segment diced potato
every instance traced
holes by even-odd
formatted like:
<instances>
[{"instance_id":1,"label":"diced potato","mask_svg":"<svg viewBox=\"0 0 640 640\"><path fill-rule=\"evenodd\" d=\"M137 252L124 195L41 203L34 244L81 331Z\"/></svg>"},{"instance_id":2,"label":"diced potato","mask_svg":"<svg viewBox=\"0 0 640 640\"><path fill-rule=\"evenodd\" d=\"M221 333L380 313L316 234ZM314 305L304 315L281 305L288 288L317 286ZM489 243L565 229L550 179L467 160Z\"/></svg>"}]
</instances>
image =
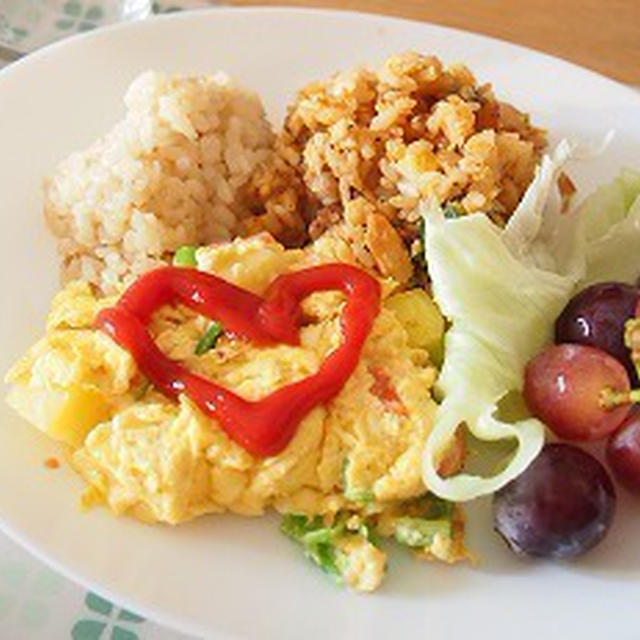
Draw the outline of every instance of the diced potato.
<instances>
[{"instance_id":1,"label":"diced potato","mask_svg":"<svg viewBox=\"0 0 640 640\"><path fill-rule=\"evenodd\" d=\"M12 388L7 397L8 404L27 420L53 438L75 447L81 446L88 432L97 424L109 418L111 412L109 404L104 394L95 388L75 386L68 389L36 389L21 385L17 385Z\"/></svg>"},{"instance_id":2,"label":"diced potato","mask_svg":"<svg viewBox=\"0 0 640 640\"><path fill-rule=\"evenodd\" d=\"M409 344L413 347L427 349L434 363L440 364L443 357L443 339L445 327L445 321L438 307L425 291L421 289L413 289L408 291L396 294L386 300L385 307L393 311L408 333Z\"/></svg>"}]
</instances>

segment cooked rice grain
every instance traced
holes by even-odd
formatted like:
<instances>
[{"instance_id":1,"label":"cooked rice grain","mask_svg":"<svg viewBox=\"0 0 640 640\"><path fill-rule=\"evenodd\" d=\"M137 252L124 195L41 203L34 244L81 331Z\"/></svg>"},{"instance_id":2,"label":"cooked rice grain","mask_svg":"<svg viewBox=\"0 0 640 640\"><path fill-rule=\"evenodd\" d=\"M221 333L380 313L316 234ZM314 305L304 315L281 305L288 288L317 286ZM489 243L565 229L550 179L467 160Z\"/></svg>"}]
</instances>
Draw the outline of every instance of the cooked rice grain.
<instances>
[{"instance_id":1,"label":"cooked rice grain","mask_svg":"<svg viewBox=\"0 0 640 640\"><path fill-rule=\"evenodd\" d=\"M62 279L83 278L109 293L141 272L159 263L183 244L204 244L231 238L237 232L240 220L249 215L244 190L256 168L272 155L274 137L257 95L235 86L225 74L185 77L146 72L134 81L125 97L126 117L86 151L72 154L45 183L45 218L58 240L62 263Z\"/></svg>"}]
</instances>

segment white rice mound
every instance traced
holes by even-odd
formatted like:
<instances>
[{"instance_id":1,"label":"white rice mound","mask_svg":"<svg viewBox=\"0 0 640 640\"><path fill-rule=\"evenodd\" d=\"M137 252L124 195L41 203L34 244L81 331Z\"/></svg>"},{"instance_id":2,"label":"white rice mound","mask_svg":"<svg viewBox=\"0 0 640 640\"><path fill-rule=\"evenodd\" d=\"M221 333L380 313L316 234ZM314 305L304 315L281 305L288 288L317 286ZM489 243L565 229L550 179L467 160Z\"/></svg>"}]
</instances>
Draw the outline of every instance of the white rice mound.
<instances>
[{"instance_id":1,"label":"white rice mound","mask_svg":"<svg viewBox=\"0 0 640 640\"><path fill-rule=\"evenodd\" d=\"M94 284L106 293L118 290L140 273L167 259L180 245L209 243L229 239L236 233L239 221L251 213L244 204L243 188L256 168L273 154L274 136L257 95L234 85L226 75L176 76L148 72L138 76L125 95L126 117L86 151L73 154L61 163L54 174L45 181L45 219L57 238L62 261L62 281L81 278Z\"/></svg>"}]
</instances>

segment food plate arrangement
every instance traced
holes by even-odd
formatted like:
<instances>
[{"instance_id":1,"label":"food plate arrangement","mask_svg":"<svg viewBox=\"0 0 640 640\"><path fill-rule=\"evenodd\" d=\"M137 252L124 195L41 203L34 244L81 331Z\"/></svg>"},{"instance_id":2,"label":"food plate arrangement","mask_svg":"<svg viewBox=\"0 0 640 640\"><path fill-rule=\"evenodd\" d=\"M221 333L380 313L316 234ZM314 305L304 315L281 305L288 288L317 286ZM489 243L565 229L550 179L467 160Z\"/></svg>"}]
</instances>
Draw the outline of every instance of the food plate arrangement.
<instances>
[{"instance_id":1,"label":"food plate arrangement","mask_svg":"<svg viewBox=\"0 0 640 640\"><path fill-rule=\"evenodd\" d=\"M115 28L50 48L0 75L1 117L7 157L2 194L3 214L3 285L12 310L3 317L4 359L11 407L51 438L40 435L5 408L2 438L7 459L0 508L7 531L64 571L145 614L196 633L292 637L317 633L378 636L423 627L439 637L464 635L498 617L503 633L570 632L598 638L604 605L597 585L605 585L622 634L633 603L625 595L640 570L636 564L637 498L613 482L599 461L610 433L609 466L626 487L636 482L635 426L619 432L635 400L636 299L633 249L637 232L638 100L633 92L559 61L502 43L430 26L355 14L276 10L201 12ZM329 577L358 591L380 590L374 595L355 595L313 571L278 530L273 509L284 516L279 526ZM57 237L64 287L51 306L45 337L18 359L43 333L50 298L59 289L54 245L46 227ZM519 555L562 559L560 563L526 561L513 555L494 527ZM572 595L548 602L551 587ZM545 605L546 619L531 617L531 608ZM582 443L544 445L558 438Z\"/></svg>"}]
</instances>

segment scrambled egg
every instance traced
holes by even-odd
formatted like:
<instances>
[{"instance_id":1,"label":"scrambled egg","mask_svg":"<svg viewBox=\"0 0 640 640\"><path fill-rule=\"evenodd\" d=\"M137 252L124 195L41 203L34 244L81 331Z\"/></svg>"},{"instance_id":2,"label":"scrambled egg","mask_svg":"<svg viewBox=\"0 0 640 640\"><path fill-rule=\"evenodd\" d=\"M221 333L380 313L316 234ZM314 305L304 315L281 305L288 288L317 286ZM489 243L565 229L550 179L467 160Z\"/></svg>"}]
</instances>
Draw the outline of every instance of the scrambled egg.
<instances>
[{"instance_id":1,"label":"scrambled egg","mask_svg":"<svg viewBox=\"0 0 640 640\"><path fill-rule=\"evenodd\" d=\"M72 282L54 298L45 336L13 367L7 379L14 384L7 401L33 424L69 446L71 464L88 484L83 499L85 506L103 502L117 514L128 514L146 522L179 523L204 514L230 511L252 517L271 507L284 514L296 514L296 540L341 521L340 536L332 529L331 565L345 582L365 591L377 587L384 573L387 557L362 529L364 522L380 522L380 533L401 539L411 517L402 505L416 505L427 494L420 473L420 455L436 408L430 392L437 374L428 351L420 346L420 324L399 300L394 281L382 282L384 301L356 369L339 394L326 405L317 407L302 421L292 441L281 454L267 458L254 457L233 441L184 395L177 403L160 394L141 376L131 355L101 332L91 328L97 311L116 302L114 298L98 298L88 283ZM299 346L279 345L258 348L245 340L224 335L209 352L196 356L194 348L210 321L181 306L161 308L149 326L162 352L253 400L281 386L315 372L327 354L341 342L339 323L344 298L337 291L312 294L302 305L306 319ZM267 235L197 250L198 267L260 294L278 274L335 259L345 249L321 241L304 250L286 250ZM404 542L420 553L451 562L464 556L460 516L456 509L453 528L425 537L413 530ZM307 552L321 554L323 548L307 546Z\"/></svg>"}]
</instances>

